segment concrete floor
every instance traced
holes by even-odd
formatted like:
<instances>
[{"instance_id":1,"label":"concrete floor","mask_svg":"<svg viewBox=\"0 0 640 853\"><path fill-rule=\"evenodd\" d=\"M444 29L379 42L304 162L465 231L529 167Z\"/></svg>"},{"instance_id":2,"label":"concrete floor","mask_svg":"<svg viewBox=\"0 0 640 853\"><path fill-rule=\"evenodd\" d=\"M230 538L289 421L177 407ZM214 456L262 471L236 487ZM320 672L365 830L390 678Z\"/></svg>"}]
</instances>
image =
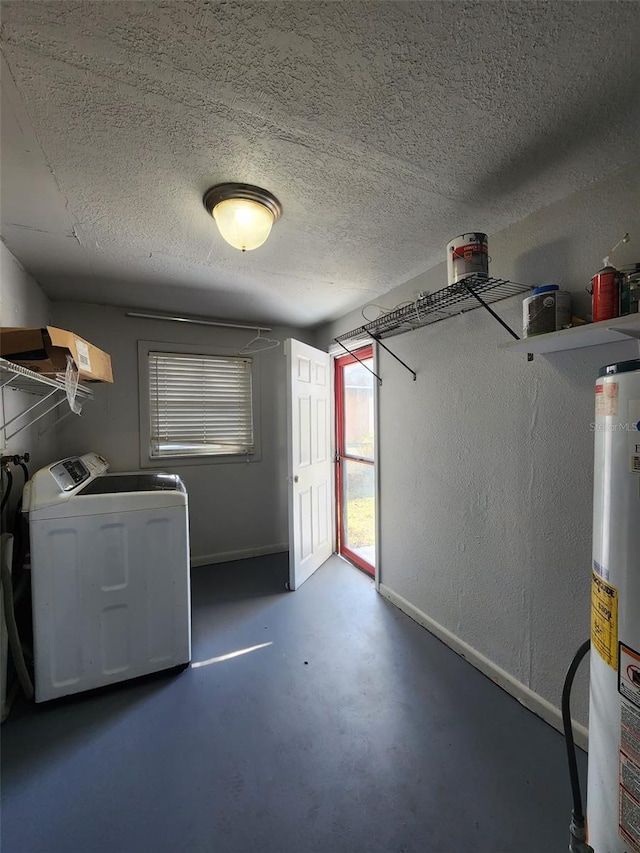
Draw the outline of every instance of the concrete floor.
<instances>
[{"instance_id":1,"label":"concrete floor","mask_svg":"<svg viewBox=\"0 0 640 853\"><path fill-rule=\"evenodd\" d=\"M562 737L377 594L370 578L334 557L296 593L285 593L286 554L193 570L193 662L210 662L175 675L128 684L43 707L18 705L2 729L2 853L308 853L552 853L566 850L570 800Z\"/></svg>"}]
</instances>

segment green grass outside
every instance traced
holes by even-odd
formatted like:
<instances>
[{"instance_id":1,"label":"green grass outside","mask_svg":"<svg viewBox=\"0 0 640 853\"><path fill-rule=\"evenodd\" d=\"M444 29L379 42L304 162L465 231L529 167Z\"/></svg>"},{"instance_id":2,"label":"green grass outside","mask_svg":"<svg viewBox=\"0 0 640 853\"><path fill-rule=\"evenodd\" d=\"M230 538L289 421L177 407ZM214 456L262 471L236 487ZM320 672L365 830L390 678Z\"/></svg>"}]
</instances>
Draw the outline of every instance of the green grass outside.
<instances>
[{"instance_id":1,"label":"green grass outside","mask_svg":"<svg viewBox=\"0 0 640 853\"><path fill-rule=\"evenodd\" d=\"M346 544L350 549L375 545L375 497L353 498L347 502Z\"/></svg>"}]
</instances>

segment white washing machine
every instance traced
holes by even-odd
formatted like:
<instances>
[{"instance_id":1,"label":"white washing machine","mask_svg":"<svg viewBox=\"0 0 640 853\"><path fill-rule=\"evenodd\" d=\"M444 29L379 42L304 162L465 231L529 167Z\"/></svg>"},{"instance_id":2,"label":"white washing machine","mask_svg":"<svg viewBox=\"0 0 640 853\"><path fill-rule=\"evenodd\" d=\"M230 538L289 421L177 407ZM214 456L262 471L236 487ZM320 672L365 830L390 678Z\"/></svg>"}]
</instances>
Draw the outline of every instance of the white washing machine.
<instances>
[{"instance_id":1,"label":"white washing machine","mask_svg":"<svg viewBox=\"0 0 640 853\"><path fill-rule=\"evenodd\" d=\"M35 684L36 703L189 663L191 656L190 589L187 492L179 476L161 473L107 474L108 463L95 453L72 457L38 471L25 486L22 511L28 514L31 558Z\"/></svg>"}]
</instances>

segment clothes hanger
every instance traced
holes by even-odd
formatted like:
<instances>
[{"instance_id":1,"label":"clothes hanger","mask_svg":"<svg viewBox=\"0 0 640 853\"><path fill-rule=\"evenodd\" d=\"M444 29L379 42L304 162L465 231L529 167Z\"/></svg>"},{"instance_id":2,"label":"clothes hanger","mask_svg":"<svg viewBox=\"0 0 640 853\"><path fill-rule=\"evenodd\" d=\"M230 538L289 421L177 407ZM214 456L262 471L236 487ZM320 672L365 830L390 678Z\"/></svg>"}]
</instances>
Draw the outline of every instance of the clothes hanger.
<instances>
[{"instance_id":1,"label":"clothes hanger","mask_svg":"<svg viewBox=\"0 0 640 853\"><path fill-rule=\"evenodd\" d=\"M238 355L249 355L269 350L279 346L281 341L261 336L261 329L258 328L256 336L238 350Z\"/></svg>"}]
</instances>

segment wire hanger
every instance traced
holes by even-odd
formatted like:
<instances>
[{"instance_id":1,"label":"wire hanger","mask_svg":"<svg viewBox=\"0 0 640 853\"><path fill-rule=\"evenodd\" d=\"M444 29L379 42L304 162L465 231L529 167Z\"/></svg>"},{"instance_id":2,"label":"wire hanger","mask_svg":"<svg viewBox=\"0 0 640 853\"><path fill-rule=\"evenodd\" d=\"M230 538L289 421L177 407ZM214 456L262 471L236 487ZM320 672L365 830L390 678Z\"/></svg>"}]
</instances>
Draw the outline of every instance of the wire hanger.
<instances>
[{"instance_id":1,"label":"wire hanger","mask_svg":"<svg viewBox=\"0 0 640 853\"><path fill-rule=\"evenodd\" d=\"M261 336L261 329L258 327L256 336L240 348L238 352L239 355L249 355L269 350L279 346L281 341Z\"/></svg>"}]
</instances>

